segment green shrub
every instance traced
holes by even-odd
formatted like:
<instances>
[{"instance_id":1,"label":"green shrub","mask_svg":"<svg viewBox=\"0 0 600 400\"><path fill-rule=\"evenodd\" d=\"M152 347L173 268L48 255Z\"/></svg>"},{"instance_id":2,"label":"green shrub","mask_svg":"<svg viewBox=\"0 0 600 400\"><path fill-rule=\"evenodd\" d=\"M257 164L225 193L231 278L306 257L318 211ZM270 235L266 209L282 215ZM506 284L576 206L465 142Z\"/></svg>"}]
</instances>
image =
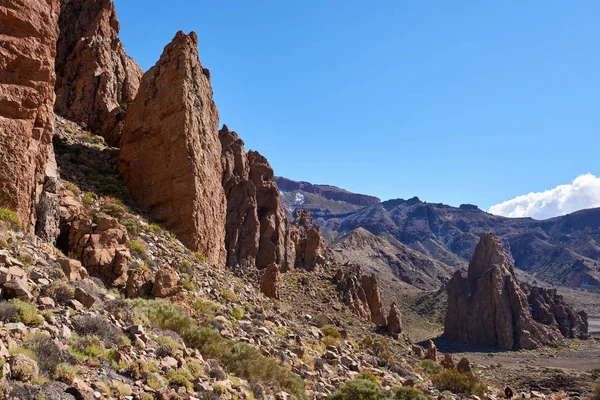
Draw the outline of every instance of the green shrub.
<instances>
[{"instance_id":1,"label":"green shrub","mask_svg":"<svg viewBox=\"0 0 600 400\"><path fill-rule=\"evenodd\" d=\"M49 335L45 333L32 333L26 339L25 344L26 348L32 352L38 362L40 369L46 372L50 375L53 375L58 365L62 363L73 364L77 364L77 359L67 351L59 347Z\"/></svg>"},{"instance_id":2,"label":"green shrub","mask_svg":"<svg viewBox=\"0 0 600 400\"><path fill-rule=\"evenodd\" d=\"M140 226L137 219L133 217L130 217L125 219L120 223L126 228L128 233L130 237L135 237L139 235L140 230Z\"/></svg>"},{"instance_id":3,"label":"green shrub","mask_svg":"<svg viewBox=\"0 0 600 400\"><path fill-rule=\"evenodd\" d=\"M324 336L328 336L336 339L340 338L340 332L335 327L329 326L325 326L321 328L321 332L322 332Z\"/></svg>"},{"instance_id":4,"label":"green shrub","mask_svg":"<svg viewBox=\"0 0 600 400\"><path fill-rule=\"evenodd\" d=\"M114 218L118 219L122 218L125 214L126 210L122 205L114 203L110 203L108 204L104 204L101 208L101 212L102 212Z\"/></svg>"},{"instance_id":5,"label":"green shrub","mask_svg":"<svg viewBox=\"0 0 600 400\"><path fill-rule=\"evenodd\" d=\"M53 298L57 303L62 305L66 305L74 298L74 294L75 290L67 281L59 280L55 280L50 286L45 289L46 296Z\"/></svg>"},{"instance_id":6,"label":"green shrub","mask_svg":"<svg viewBox=\"0 0 600 400\"><path fill-rule=\"evenodd\" d=\"M600 400L600 378L596 380L593 385L593 400Z\"/></svg>"},{"instance_id":7,"label":"green shrub","mask_svg":"<svg viewBox=\"0 0 600 400\"><path fill-rule=\"evenodd\" d=\"M21 322L29 326L37 326L43 324L44 320L42 316L38 314L37 308L33 305L29 303L16 299L12 299L8 302L17 308L17 315L14 321L17 322Z\"/></svg>"},{"instance_id":8,"label":"green shrub","mask_svg":"<svg viewBox=\"0 0 600 400\"><path fill-rule=\"evenodd\" d=\"M73 327L76 333L81 336L97 336L106 346L110 347L116 345L124 344L124 336L118 328L111 323L104 317L100 315L81 315L72 319Z\"/></svg>"},{"instance_id":9,"label":"green shrub","mask_svg":"<svg viewBox=\"0 0 600 400\"><path fill-rule=\"evenodd\" d=\"M22 229L22 225L20 220L16 213L16 212L13 211L8 209L2 208L0 208L0 221L7 223L10 228L14 230L18 230Z\"/></svg>"},{"instance_id":10,"label":"green shrub","mask_svg":"<svg viewBox=\"0 0 600 400\"><path fill-rule=\"evenodd\" d=\"M244 309L240 307L236 307L231 313L231 316L237 320L239 320L243 319L245 312L244 314Z\"/></svg>"},{"instance_id":11,"label":"green shrub","mask_svg":"<svg viewBox=\"0 0 600 400\"><path fill-rule=\"evenodd\" d=\"M330 396L330 400L386 400L387 398L383 393L381 387L377 384L369 380L361 379L344 382L334 394Z\"/></svg>"},{"instance_id":12,"label":"green shrub","mask_svg":"<svg viewBox=\"0 0 600 400\"><path fill-rule=\"evenodd\" d=\"M193 391L193 386L190 381L195 378L192 375L187 369L183 368L179 368L177 369L172 369L168 371L167 376L168 381L172 384L184 387L189 391Z\"/></svg>"},{"instance_id":13,"label":"green shrub","mask_svg":"<svg viewBox=\"0 0 600 400\"><path fill-rule=\"evenodd\" d=\"M441 372L441 373L431 376L431 379L434 385L441 391L447 390L453 393L475 394L481 396L482 396L485 391L485 387L483 384L479 383L476 377L470 373L464 374L459 373L456 369L449 369Z\"/></svg>"},{"instance_id":14,"label":"green shrub","mask_svg":"<svg viewBox=\"0 0 600 400\"><path fill-rule=\"evenodd\" d=\"M160 328L170 330L179 334L188 347L199 349L203 357L217 359L229 373L245 379L252 383L261 383L275 386L284 389L300 399L307 399L303 381L287 369L279 366L276 360L263 356L260 351L248 344L227 339L221 336L219 332L211 328L199 328L195 322L181 307L169 302L136 299L131 302L140 314L140 319Z\"/></svg>"},{"instance_id":15,"label":"green shrub","mask_svg":"<svg viewBox=\"0 0 600 400\"><path fill-rule=\"evenodd\" d=\"M98 197L95 193L91 192L86 192L83 197L82 200L83 204L88 205L90 205L94 203L98 198Z\"/></svg>"},{"instance_id":16,"label":"green shrub","mask_svg":"<svg viewBox=\"0 0 600 400\"><path fill-rule=\"evenodd\" d=\"M77 337L74 341L72 346L73 352L80 359L101 357L105 356L106 352L105 346L99 337L94 335L89 335L85 336Z\"/></svg>"},{"instance_id":17,"label":"green shrub","mask_svg":"<svg viewBox=\"0 0 600 400\"><path fill-rule=\"evenodd\" d=\"M372 371L368 370L363 370L359 375L358 379L368 380L373 382L379 385L381 384L381 379L380 377L375 375Z\"/></svg>"},{"instance_id":18,"label":"green shrub","mask_svg":"<svg viewBox=\"0 0 600 400\"><path fill-rule=\"evenodd\" d=\"M223 289L221 292L221 296L224 298L234 302L239 300L236 294L232 291L227 289Z\"/></svg>"},{"instance_id":19,"label":"green shrub","mask_svg":"<svg viewBox=\"0 0 600 400\"><path fill-rule=\"evenodd\" d=\"M438 374L442 371L442 367L438 364L432 360L426 359L421 361L421 367L425 373L429 375Z\"/></svg>"},{"instance_id":20,"label":"green shrub","mask_svg":"<svg viewBox=\"0 0 600 400\"><path fill-rule=\"evenodd\" d=\"M61 363L57 365L53 376L55 380L70 384L76 379L79 373L79 367L71 365L67 363Z\"/></svg>"},{"instance_id":21,"label":"green shrub","mask_svg":"<svg viewBox=\"0 0 600 400\"><path fill-rule=\"evenodd\" d=\"M429 400L431 399L420 390L413 387L399 387L394 389L394 395L393 400Z\"/></svg>"},{"instance_id":22,"label":"green shrub","mask_svg":"<svg viewBox=\"0 0 600 400\"><path fill-rule=\"evenodd\" d=\"M126 374L135 380L140 380L145 376L150 373L150 372L146 363L140 360L136 360L127 365L124 369L125 374Z\"/></svg>"},{"instance_id":23,"label":"green shrub","mask_svg":"<svg viewBox=\"0 0 600 400\"><path fill-rule=\"evenodd\" d=\"M10 303L6 301L2 301L1 303L0 301L0 321L3 322L7 323L14 322L16 319L18 315L18 311L17 307Z\"/></svg>"},{"instance_id":24,"label":"green shrub","mask_svg":"<svg viewBox=\"0 0 600 400\"><path fill-rule=\"evenodd\" d=\"M203 263L206 262L206 258L205 258L204 254L203 254L199 252L194 252L193 255L193 257L196 261L203 262Z\"/></svg>"},{"instance_id":25,"label":"green shrub","mask_svg":"<svg viewBox=\"0 0 600 400\"><path fill-rule=\"evenodd\" d=\"M159 345L156 353L158 357L175 356L176 352L181 347L176 341L171 338L167 336L158 336L155 340Z\"/></svg>"},{"instance_id":26,"label":"green shrub","mask_svg":"<svg viewBox=\"0 0 600 400\"><path fill-rule=\"evenodd\" d=\"M129 242L129 247L130 249L132 254L139 257L143 257L146 254L147 250L144 244L138 241L134 240L133 240Z\"/></svg>"}]
</instances>

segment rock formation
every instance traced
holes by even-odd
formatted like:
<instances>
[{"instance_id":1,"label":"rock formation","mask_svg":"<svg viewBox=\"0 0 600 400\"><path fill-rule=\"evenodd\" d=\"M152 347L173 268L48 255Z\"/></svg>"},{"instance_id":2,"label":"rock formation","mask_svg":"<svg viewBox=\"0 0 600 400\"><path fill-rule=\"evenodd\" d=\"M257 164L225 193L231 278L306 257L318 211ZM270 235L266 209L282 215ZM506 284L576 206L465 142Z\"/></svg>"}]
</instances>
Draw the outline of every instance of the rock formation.
<instances>
[{"instance_id":1,"label":"rock formation","mask_svg":"<svg viewBox=\"0 0 600 400\"><path fill-rule=\"evenodd\" d=\"M151 294L156 297L163 298L171 296L176 294L182 290L179 278L175 270L169 267L165 267L157 271L152 289Z\"/></svg>"},{"instance_id":2,"label":"rock formation","mask_svg":"<svg viewBox=\"0 0 600 400\"><path fill-rule=\"evenodd\" d=\"M337 289L342 293L343 302L350 310L363 319L371 321L379 327L383 327L387 325L386 319L383 313L383 309L380 290L376 279L374 275L362 275L359 267L355 267L350 270L345 272L340 269L337 273L335 278L338 283Z\"/></svg>"},{"instance_id":3,"label":"rock formation","mask_svg":"<svg viewBox=\"0 0 600 400\"><path fill-rule=\"evenodd\" d=\"M119 168L133 197L142 209L176 235L188 248L202 253L208 262L223 266L226 256L224 247L225 233L226 201L222 186L221 147L218 136L218 111L212 99L212 90L206 69L202 68L198 54L198 39L195 33L185 34L179 31L172 42L166 46L158 63L143 76L138 94L129 107L122 138L119 160Z\"/></svg>"},{"instance_id":4,"label":"rock formation","mask_svg":"<svg viewBox=\"0 0 600 400\"><path fill-rule=\"evenodd\" d=\"M279 299L280 273L278 268L276 264L269 264L265 269L260 281L260 290L268 297L276 299Z\"/></svg>"},{"instance_id":5,"label":"rock formation","mask_svg":"<svg viewBox=\"0 0 600 400\"><path fill-rule=\"evenodd\" d=\"M324 239L320 236L319 227L314 224L309 210L305 209L298 209L295 213L291 236L292 240L295 244L296 260L296 267L300 267L309 271L313 271L326 265L327 261L324 255L326 251L326 245Z\"/></svg>"},{"instance_id":6,"label":"rock formation","mask_svg":"<svg viewBox=\"0 0 600 400\"><path fill-rule=\"evenodd\" d=\"M507 259L500 241L495 235L485 233L481 237L469 266L467 277L463 277L461 271L457 271L447 285L448 301L444 335L452 340L478 345L498 346L505 349L531 349L562 337L559 330L555 327L546 326L535 321L530 311L527 296L518 283L514 273L514 269Z\"/></svg>"},{"instance_id":7,"label":"rock formation","mask_svg":"<svg viewBox=\"0 0 600 400\"><path fill-rule=\"evenodd\" d=\"M127 273L130 255L127 245L129 240L126 228L115 219L110 217L99 216L95 224L89 218L78 219L72 222L68 231L69 253L76 256L90 275L99 278L109 287L124 287L127 281Z\"/></svg>"},{"instance_id":8,"label":"rock formation","mask_svg":"<svg viewBox=\"0 0 600 400\"><path fill-rule=\"evenodd\" d=\"M223 186L227 200L227 210L225 243L227 251L227 265L234 270L252 269L256 267L261 269L275 263L284 271L294 267L294 250L291 243L289 225L279 199L279 191L273 179L273 171L266 159L256 152L245 153L244 143L236 133L223 126L219 133L222 150Z\"/></svg>"},{"instance_id":9,"label":"rock formation","mask_svg":"<svg viewBox=\"0 0 600 400\"><path fill-rule=\"evenodd\" d=\"M48 160L53 157L52 144L54 117L53 111L55 74L54 69L58 31L59 0L3 0L0 7L0 208L6 208L16 211L26 231L31 232L35 228L37 204L41 195L45 179Z\"/></svg>"},{"instance_id":10,"label":"rock formation","mask_svg":"<svg viewBox=\"0 0 600 400\"><path fill-rule=\"evenodd\" d=\"M533 317L536 321L549 326L557 327L565 338L575 338L586 339L588 336L588 326L587 315L584 311L576 312L569 306L565 303L563 297L559 295L556 289L548 289L526 285L521 285L527 294L528 300Z\"/></svg>"},{"instance_id":11,"label":"rock formation","mask_svg":"<svg viewBox=\"0 0 600 400\"><path fill-rule=\"evenodd\" d=\"M127 107L134 99L138 90L143 71L131 57L127 56L118 36L120 28L113 0L62 0L59 22L60 32L57 48L56 71L57 75L56 90L56 110L58 114L86 126L95 133L104 136L108 144L118 147Z\"/></svg>"},{"instance_id":12,"label":"rock formation","mask_svg":"<svg viewBox=\"0 0 600 400\"><path fill-rule=\"evenodd\" d=\"M395 302L391 304L389 315L387 319L388 327L388 334L394 336L400 334L402 331L402 317L398 307Z\"/></svg>"},{"instance_id":13,"label":"rock formation","mask_svg":"<svg viewBox=\"0 0 600 400\"><path fill-rule=\"evenodd\" d=\"M257 268L263 268L272 263L279 265L280 270L284 272L294 267L295 252L290 236L289 224L284 210L281 205L279 197L279 190L273 178L273 171L265 157L254 151L249 151L248 156L250 171L249 177L256 190L257 213L260 225L260 237L256 262Z\"/></svg>"}]
</instances>

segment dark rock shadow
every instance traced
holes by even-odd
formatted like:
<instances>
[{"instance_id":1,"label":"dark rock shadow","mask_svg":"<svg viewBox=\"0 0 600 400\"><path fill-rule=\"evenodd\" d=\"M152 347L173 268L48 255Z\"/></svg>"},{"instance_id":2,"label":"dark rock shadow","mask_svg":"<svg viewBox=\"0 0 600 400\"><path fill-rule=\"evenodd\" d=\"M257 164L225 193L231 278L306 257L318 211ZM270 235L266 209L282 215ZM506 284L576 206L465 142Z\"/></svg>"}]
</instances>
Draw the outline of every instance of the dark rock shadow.
<instances>
[{"instance_id":1,"label":"dark rock shadow","mask_svg":"<svg viewBox=\"0 0 600 400\"><path fill-rule=\"evenodd\" d=\"M431 339L434 343L439 351L443 353L506 353L512 351L496 347L471 345L453 341L443 336L439 336ZM428 339L417 343L426 349L428 346Z\"/></svg>"}]
</instances>

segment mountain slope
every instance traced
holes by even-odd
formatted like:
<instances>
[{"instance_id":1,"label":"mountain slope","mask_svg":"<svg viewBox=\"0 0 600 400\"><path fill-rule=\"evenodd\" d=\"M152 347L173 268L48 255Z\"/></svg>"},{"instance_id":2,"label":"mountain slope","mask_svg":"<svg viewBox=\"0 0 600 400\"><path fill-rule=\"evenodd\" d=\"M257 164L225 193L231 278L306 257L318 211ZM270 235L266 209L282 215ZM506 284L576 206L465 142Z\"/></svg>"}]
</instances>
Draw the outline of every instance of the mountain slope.
<instances>
[{"instance_id":1,"label":"mountain slope","mask_svg":"<svg viewBox=\"0 0 600 400\"><path fill-rule=\"evenodd\" d=\"M335 206L348 212L336 213L334 209L325 207L323 202L320 208L313 206L314 202L293 205L297 208L307 205L326 238L335 240L357 228L363 228L372 234L392 237L404 245L446 265L459 268L466 265L481 234L485 232L492 232L499 236L515 266L537 278L552 284L578 288L589 288L600 289L600 209L583 210L568 215L540 221L529 218L508 218L492 215L472 205L465 204L457 208L439 203L426 203L415 197L408 200L398 199L362 206L338 200ZM303 188L285 191L288 186L282 186L283 197L288 199L304 193ZM352 207L359 208L352 211Z\"/></svg>"}]
</instances>

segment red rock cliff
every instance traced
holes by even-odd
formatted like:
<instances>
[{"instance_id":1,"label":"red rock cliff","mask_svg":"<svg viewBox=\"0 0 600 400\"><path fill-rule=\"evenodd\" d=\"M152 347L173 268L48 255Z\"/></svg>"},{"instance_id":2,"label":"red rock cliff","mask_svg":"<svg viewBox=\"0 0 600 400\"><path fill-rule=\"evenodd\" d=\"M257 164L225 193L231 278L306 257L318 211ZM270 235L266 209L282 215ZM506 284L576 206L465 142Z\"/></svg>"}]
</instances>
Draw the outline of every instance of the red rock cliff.
<instances>
[{"instance_id":1,"label":"red rock cliff","mask_svg":"<svg viewBox=\"0 0 600 400\"><path fill-rule=\"evenodd\" d=\"M208 262L224 265L226 256L224 247L225 235L226 202L222 184L221 147L218 135L219 115L213 99L208 70L203 69L198 56L198 39L195 33L186 34L179 32L171 43L166 46L159 62L143 76L138 94L130 106L122 137L119 164L119 168L132 195L139 205L155 219L177 235L186 246L205 255Z\"/></svg>"},{"instance_id":2,"label":"red rock cliff","mask_svg":"<svg viewBox=\"0 0 600 400\"><path fill-rule=\"evenodd\" d=\"M48 160L53 157L52 146L52 138L54 130L54 116L53 112L55 76L54 67L58 30L59 0L1 0L0 5L0 207L16 210L26 230L32 232L36 219L36 205L42 191Z\"/></svg>"},{"instance_id":3,"label":"red rock cliff","mask_svg":"<svg viewBox=\"0 0 600 400\"><path fill-rule=\"evenodd\" d=\"M113 0L62 0L59 22L60 32L57 50L56 70L57 74L56 91L56 113L77 122L86 124L90 130L105 137L108 144L115 146L119 144L126 108L135 98L143 71L132 58L126 55L124 48L118 36L120 28Z\"/></svg>"}]
</instances>

